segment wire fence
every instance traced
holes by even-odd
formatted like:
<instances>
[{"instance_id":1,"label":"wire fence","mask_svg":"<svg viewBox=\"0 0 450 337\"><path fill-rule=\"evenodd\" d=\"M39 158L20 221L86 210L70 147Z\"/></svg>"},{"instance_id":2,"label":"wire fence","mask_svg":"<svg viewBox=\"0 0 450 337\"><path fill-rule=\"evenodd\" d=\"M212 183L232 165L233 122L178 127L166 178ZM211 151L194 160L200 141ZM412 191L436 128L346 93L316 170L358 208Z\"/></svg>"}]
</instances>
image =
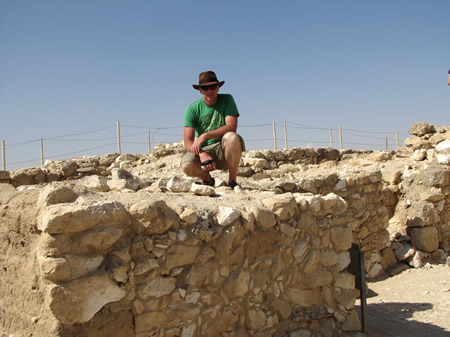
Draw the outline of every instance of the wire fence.
<instances>
[{"instance_id":1,"label":"wire fence","mask_svg":"<svg viewBox=\"0 0 450 337\"><path fill-rule=\"evenodd\" d=\"M145 126L121 124L118 120L116 124L97 129L64 135L27 140L12 144L2 140L2 170L14 170L27 167L44 165L47 160L55 160L86 156L97 156L109 153L150 153L156 144L177 143L183 141L183 126L163 127L149 127ZM379 150L394 150L401 144L407 136L396 131L367 131L341 128L328 128L312 126L285 121L281 122L253 125L239 125L238 131L245 141L247 150L282 149L297 147L317 148L322 147L329 147L339 149Z\"/></svg>"}]
</instances>

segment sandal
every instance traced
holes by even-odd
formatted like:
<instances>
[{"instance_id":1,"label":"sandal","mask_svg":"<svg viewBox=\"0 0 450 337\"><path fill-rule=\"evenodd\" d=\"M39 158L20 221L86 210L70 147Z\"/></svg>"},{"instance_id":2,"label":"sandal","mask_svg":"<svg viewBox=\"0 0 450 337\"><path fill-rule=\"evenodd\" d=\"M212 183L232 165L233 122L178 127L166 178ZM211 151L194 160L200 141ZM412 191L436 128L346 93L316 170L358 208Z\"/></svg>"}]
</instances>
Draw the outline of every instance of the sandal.
<instances>
[{"instance_id":1,"label":"sandal","mask_svg":"<svg viewBox=\"0 0 450 337\"><path fill-rule=\"evenodd\" d=\"M228 183L228 188L229 186L232 190L233 189L237 186L238 186L237 182L233 180L234 181L232 181Z\"/></svg>"},{"instance_id":2,"label":"sandal","mask_svg":"<svg viewBox=\"0 0 450 337\"><path fill-rule=\"evenodd\" d=\"M214 178L210 176L210 180L206 181L208 180L203 180L203 185L211 186L214 187L215 185L215 180Z\"/></svg>"}]
</instances>

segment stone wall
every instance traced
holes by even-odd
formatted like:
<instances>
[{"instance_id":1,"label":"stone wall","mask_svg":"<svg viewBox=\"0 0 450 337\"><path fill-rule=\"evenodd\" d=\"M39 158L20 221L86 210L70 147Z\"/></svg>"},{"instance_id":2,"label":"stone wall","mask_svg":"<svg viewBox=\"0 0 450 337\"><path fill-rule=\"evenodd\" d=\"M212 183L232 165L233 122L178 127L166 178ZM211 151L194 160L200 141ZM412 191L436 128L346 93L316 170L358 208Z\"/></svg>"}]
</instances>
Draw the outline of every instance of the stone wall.
<instances>
[{"instance_id":1,"label":"stone wall","mask_svg":"<svg viewBox=\"0 0 450 337\"><path fill-rule=\"evenodd\" d=\"M13 185L14 197L0 197L2 218L20 191L34 190L36 208L35 242L21 244L37 270L33 288L42 292L41 314L32 319L35 328L20 328L11 321L6 322L11 332L41 336L178 336L189 337L212 336L237 336L328 337L361 328L354 306L356 296L354 276L346 271L350 258L348 250L354 242L364 251L366 275L369 279L430 263L444 263L449 251L450 229L448 150L448 132L418 124L406 146L396 151L338 151L334 149L298 149L246 152L239 168L241 189L233 191L221 185L218 178L216 188L198 185L173 173L173 167L179 168L180 145L157 146L152 156L111 155L50 163L45 167L0 173L1 182ZM46 315L55 319L52 329L39 328ZM171 155L176 159L165 162Z\"/></svg>"},{"instance_id":2,"label":"stone wall","mask_svg":"<svg viewBox=\"0 0 450 337\"><path fill-rule=\"evenodd\" d=\"M112 322L119 311L133 312L134 330L126 336L220 336L293 336L301 331L304 335L331 336L337 331L358 330L359 322L354 306L356 295L354 288L354 277L345 270L350 261L348 250L353 240L352 231L365 220L379 218L385 228L387 223L387 212L354 216L354 207L332 192L324 196L308 194L280 194L262 199L260 204L240 208L223 206L210 210L186 208L179 215L163 201L149 197L135 203L128 209L116 201L96 201L76 194L70 188L49 188L40 196L44 206L37 229L42 230L37 257L42 277L46 279L50 309L60 323L61 335L77 326L78 335L95 323L97 313L113 306L116 310L108 317ZM389 245L389 236L381 234L376 244Z\"/></svg>"}]
</instances>

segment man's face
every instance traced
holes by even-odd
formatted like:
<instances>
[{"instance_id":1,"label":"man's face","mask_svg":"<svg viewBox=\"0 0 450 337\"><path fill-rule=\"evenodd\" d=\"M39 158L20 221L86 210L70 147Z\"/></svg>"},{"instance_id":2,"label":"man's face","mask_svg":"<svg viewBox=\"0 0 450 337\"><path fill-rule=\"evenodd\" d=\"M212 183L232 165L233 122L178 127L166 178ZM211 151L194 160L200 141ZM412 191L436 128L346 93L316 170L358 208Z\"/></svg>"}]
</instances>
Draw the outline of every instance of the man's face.
<instances>
[{"instance_id":1,"label":"man's face","mask_svg":"<svg viewBox=\"0 0 450 337\"><path fill-rule=\"evenodd\" d=\"M217 98L219 90L219 86L216 84L212 85L206 86L200 86L200 93L202 94L204 102L206 105L211 106L215 105L217 101Z\"/></svg>"}]
</instances>

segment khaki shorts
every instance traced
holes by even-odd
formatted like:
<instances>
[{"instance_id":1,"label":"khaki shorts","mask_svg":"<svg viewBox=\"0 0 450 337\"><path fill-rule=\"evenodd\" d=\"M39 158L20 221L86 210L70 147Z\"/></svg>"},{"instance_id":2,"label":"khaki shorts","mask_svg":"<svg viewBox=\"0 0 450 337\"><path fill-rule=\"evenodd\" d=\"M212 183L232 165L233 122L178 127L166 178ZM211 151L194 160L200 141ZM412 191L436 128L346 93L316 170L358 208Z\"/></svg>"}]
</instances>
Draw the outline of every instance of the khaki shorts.
<instances>
[{"instance_id":1,"label":"khaki shorts","mask_svg":"<svg viewBox=\"0 0 450 337\"><path fill-rule=\"evenodd\" d=\"M223 138L222 141L203 147L202 146L202 150L210 155L216 164L216 169L224 170L228 168L225 158L225 153L224 151ZM186 162L194 162L201 166L199 156L195 155L191 152L187 151L182 158L180 165L182 165ZM245 151L245 143L242 137L238 135L240 139L242 147L242 151Z\"/></svg>"}]
</instances>

